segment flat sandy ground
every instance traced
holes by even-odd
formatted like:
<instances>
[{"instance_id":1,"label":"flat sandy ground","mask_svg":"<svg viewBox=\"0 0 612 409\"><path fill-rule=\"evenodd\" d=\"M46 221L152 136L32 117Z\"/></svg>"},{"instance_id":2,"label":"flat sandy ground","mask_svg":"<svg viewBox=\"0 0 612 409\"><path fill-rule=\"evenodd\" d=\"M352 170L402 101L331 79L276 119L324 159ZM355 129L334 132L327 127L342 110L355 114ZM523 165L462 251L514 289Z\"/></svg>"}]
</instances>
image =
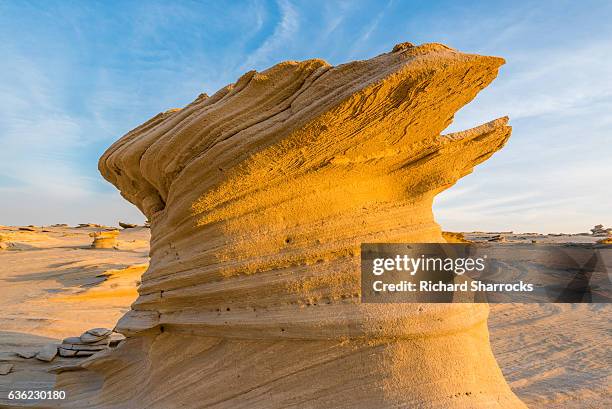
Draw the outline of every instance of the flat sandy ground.
<instances>
[{"instance_id":1,"label":"flat sandy ground","mask_svg":"<svg viewBox=\"0 0 612 409\"><path fill-rule=\"evenodd\" d=\"M118 249L91 249L89 233L102 229L93 227L78 228L60 227L37 228L33 231L22 231L15 227L0 227L0 237L12 244L8 249L0 250L0 363L14 364L12 372L0 377L0 407L17 404L7 399L9 390L51 390L55 380L54 367L74 364L85 358L57 358L51 363L15 356L17 350L36 350L47 343L60 342L64 337L80 335L84 330L96 327L112 328L136 297L136 287L148 261L149 229L140 227L120 231ZM511 387L530 408L612 408L612 344L610 315L612 308L607 304L492 304L489 325L494 353ZM556 236L508 235L510 242L523 242L534 239L543 243L592 242L594 238L579 236ZM489 234L475 233L468 236L473 239L487 240Z\"/></svg>"}]
</instances>

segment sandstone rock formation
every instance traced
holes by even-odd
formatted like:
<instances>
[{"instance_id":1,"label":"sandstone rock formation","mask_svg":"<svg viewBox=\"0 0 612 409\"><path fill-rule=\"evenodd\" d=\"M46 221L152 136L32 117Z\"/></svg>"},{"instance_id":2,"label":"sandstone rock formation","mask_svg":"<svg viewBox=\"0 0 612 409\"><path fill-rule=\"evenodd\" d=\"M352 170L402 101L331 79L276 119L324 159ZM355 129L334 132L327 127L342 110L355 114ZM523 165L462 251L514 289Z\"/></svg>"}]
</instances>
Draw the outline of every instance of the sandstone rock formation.
<instances>
[{"instance_id":1,"label":"sandstone rock formation","mask_svg":"<svg viewBox=\"0 0 612 409\"><path fill-rule=\"evenodd\" d=\"M16 355L22 358L27 359L34 357L42 361L52 362L58 354L62 357L77 357L90 356L101 351L116 347L120 342L126 339L124 335L105 328L94 328L86 331L78 337L69 337L64 339L61 344L48 344L42 347L38 352L21 350L16 352Z\"/></svg>"},{"instance_id":2,"label":"sandstone rock formation","mask_svg":"<svg viewBox=\"0 0 612 409\"><path fill-rule=\"evenodd\" d=\"M91 223L80 223L75 227L79 228L83 228L94 227L94 228L101 227L106 227L99 224Z\"/></svg>"},{"instance_id":3,"label":"sandstone rock formation","mask_svg":"<svg viewBox=\"0 0 612 409\"><path fill-rule=\"evenodd\" d=\"M612 236L612 228L604 228L603 224L599 224L595 226L593 227L595 228L590 229L592 235L595 236L603 237Z\"/></svg>"},{"instance_id":4,"label":"sandstone rock formation","mask_svg":"<svg viewBox=\"0 0 612 409\"><path fill-rule=\"evenodd\" d=\"M501 235L496 235L488 240L488 241L493 242L505 242L507 241L505 236L500 234Z\"/></svg>"},{"instance_id":5,"label":"sandstone rock formation","mask_svg":"<svg viewBox=\"0 0 612 409\"><path fill-rule=\"evenodd\" d=\"M442 231L442 236L445 242L450 243L471 243L473 242L467 239L466 239L464 234L460 232L450 232Z\"/></svg>"},{"instance_id":6,"label":"sandstone rock formation","mask_svg":"<svg viewBox=\"0 0 612 409\"><path fill-rule=\"evenodd\" d=\"M106 350L110 347L114 347L118 345L118 343L125 339L125 336L106 328L94 328L86 331L78 337L69 337L63 340L58 349L59 353L62 357L71 357L90 356L100 351Z\"/></svg>"},{"instance_id":7,"label":"sandstone rock formation","mask_svg":"<svg viewBox=\"0 0 612 409\"><path fill-rule=\"evenodd\" d=\"M117 237L119 234L119 230L112 230L108 231L101 231L89 233L92 238L93 236L92 248L100 249L104 249L113 248L117 245Z\"/></svg>"},{"instance_id":8,"label":"sandstone rock formation","mask_svg":"<svg viewBox=\"0 0 612 409\"><path fill-rule=\"evenodd\" d=\"M361 304L359 281L359 249L361 242L444 242L441 232L432 215L432 199L502 147L511 133L505 117L463 132L441 135L457 111L495 78L503 59L465 54L436 43L413 46L406 42L377 57L333 67L322 61L284 62L260 73L252 71L210 97L203 94L186 107L161 113L121 138L106 151L99 163L100 172L152 221L151 263L139 289L140 296L116 328L129 336L117 349L86 361L81 370L62 373L56 386L72 398L60 404L75 407L84 402L91 408L456 408L524 408L507 385L490 350L486 322L489 308L483 304Z\"/></svg>"}]
</instances>

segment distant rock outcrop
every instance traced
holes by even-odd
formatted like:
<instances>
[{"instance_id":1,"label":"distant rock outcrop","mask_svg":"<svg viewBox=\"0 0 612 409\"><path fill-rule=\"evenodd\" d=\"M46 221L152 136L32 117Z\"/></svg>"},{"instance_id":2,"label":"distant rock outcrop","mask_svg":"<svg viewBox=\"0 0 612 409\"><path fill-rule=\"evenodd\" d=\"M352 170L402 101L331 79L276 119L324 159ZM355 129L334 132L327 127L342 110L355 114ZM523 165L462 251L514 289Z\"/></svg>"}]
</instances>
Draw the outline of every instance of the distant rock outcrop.
<instances>
[{"instance_id":1,"label":"distant rock outcrop","mask_svg":"<svg viewBox=\"0 0 612 409\"><path fill-rule=\"evenodd\" d=\"M11 242L11 237L7 235L0 234L0 250L6 250L10 248L15 245Z\"/></svg>"},{"instance_id":2,"label":"distant rock outcrop","mask_svg":"<svg viewBox=\"0 0 612 409\"><path fill-rule=\"evenodd\" d=\"M473 242L465 238L464 234L459 232L447 232L443 231L442 236L447 243L471 243Z\"/></svg>"},{"instance_id":3,"label":"distant rock outcrop","mask_svg":"<svg viewBox=\"0 0 612 409\"><path fill-rule=\"evenodd\" d=\"M103 227L102 225L93 223L80 223L75 227L80 228L85 228L92 227L96 228Z\"/></svg>"},{"instance_id":4,"label":"distant rock outcrop","mask_svg":"<svg viewBox=\"0 0 612 409\"><path fill-rule=\"evenodd\" d=\"M489 308L484 304L361 304L359 252L361 242L446 242L432 215L432 199L502 147L511 133L505 117L466 131L441 136L456 112L494 79L503 59L461 53L440 44L402 44L376 58L333 67L323 61L284 62L260 73L251 71L210 97L203 95L183 109L161 113L121 138L104 153L99 163L100 172L152 221L151 263L139 289L140 296L116 327L129 337L119 349L87 361L80 370L60 374L57 387L72 397L60 405L95 408L387 408L410 407L447 408L525 408L507 385L490 349L486 322Z\"/></svg>"},{"instance_id":5,"label":"distant rock outcrop","mask_svg":"<svg viewBox=\"0 0 612 409\"><path fill-rule=\"evenodd\" d=\"M593 227L590 231L593 236L602 237L612 236L612 228L604 228L603 224L599 224Z\"/></svg>"},{"instance_id":6,"label":"distant rock outcrop","mask_svg":"<svg viewBox=\"0 0 612 409\"><path fill-rule=\"evenodd\" d=\"M104 249L113 248L117 246L117 237L119 234L119 230L111 230L109 231L99 231L90 233L89 236L93 237L92 248L99 249Z\"/></svg>"},{"instance_id":7,"label":"distant rock outcrop","mask_svg":"<svg viewBox=\"0 0 612 409\"><path fill-rule=\"evenodd\" d=\"M497 235L496 235L490 238L488 241L493 242L506 242L507 240L505 236L501 234Z\"/></svg>"}]
</instances>

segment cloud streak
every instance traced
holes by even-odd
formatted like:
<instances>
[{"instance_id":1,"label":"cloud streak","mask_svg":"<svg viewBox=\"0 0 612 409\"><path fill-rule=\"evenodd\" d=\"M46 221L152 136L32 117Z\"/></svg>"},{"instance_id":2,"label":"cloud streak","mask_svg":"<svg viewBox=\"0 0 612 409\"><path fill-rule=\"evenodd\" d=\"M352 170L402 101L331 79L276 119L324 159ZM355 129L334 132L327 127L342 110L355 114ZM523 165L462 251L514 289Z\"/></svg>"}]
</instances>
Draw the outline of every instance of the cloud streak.
<instances>
[{"instance_id":1,"label":"cloud streak","mask_svg":"<svg viewBox=\"0 0 612 409\"><path fill-rule=\"evenodd\" d=\"M291 46L292 37L298 32L300 25L298 12L288 0L278 0L277 3L280 13L280 19L274 30L273 34L264 41L255 51L250 54L243 65L241 66L240 71L246 71L264 65L271 64L270 57L275 53L280 50Z\"/></svg>"}]
</instances>

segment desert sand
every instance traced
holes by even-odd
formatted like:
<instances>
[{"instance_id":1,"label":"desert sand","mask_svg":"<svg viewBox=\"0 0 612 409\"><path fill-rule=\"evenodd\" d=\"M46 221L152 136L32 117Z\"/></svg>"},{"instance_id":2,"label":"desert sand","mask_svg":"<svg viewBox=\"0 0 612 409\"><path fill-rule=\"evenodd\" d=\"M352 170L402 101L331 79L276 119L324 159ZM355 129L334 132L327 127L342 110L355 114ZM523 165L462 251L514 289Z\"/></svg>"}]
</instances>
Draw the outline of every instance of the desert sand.
<instances>
[{"instance_id":1,"label":"desert sand","mask_svg":"<svg viewBox=\"0 0 612 409\"><path fill-rule=\"evenodd\" d=\"M70 336L77 336L87 329L98 327L113 327L119 318L127 311L137 295L136 289L142 274L148 265L149 229L143 228L121 230L117 249L93 249L91 233L103 229L94 227L77 228L63 227L35 227L30 231L20 230L16 227L0 227L0 238L7 248L0 250L0 278L2 293L0 300L0 362L14 364L12 372L0 378L0 405L12 403L6 398L10 390L50 390L55 382L55 374L47 372L55 365L70 365L82 359L57 357L52 363L41 362L36 359L23 359L14 354L20 351L37 351L43 346Z\"/></svg>"},{"instance_id":2,"label":"desert sand","mask_svg":"<svg viewBox=\"0 0 612 409\"><path fill-rule=\"evenodd\" d=\"M16 351L37 351L45 345L82 332L88 328L104 326L112 328L136 298L136 288L143 265L148 262L149 229L141 228L120 230L119 250L96 250L89 247L93 239L88 234L101 228L44 227L32 232L20 232L18 228L2 227L0 235L11 237L15 245L8 250L0 251L0 286L3 296L0 300L0 363L13 364L12 372L0 377L0 407L45 407L40 403L10 401L6 398L9 390L51 390L55 385L57 368L74 366L88 358L57 358L51 363L17 357ZM611 307L605 304L492 304L488 323L493 352L511 388L529 408L603 408L608 406L612 395L609 363L612 359L609 332ZM537 235L538 239L546 243L594 242L596 237L563 235L559 236ZM113 283L125 269L139 271L135 274L128 273L120 292ZM509 243L532 240L533 234L512 234ZM464 236L486 240L497 233L468 233ZM79 302L68 302L75 295Z\"/></svg>"},{"instance_id":3,"label":"desert sand","mask_svg":"<svg viewBox=\"0 0 612 409\"><path fill-rule=\"evenodd\" d=\"M360 304L359 247L362 242L446 242L432 211L433 198L503 147L512 132L504 117L466 131L442 135L455 113L494 79L504 59L461 53L443 45L403 43L372 59L333 67L323 61L284 62L260 73L251 71L210 97L203 94L185 108L165 111L125 135L108 149L99 161L100 173L151 221L150 264L145 267L144 239L107 233L91 234L101 248L72 250L109 256L124 251L114 268L96 267L94 276L106 272L104 277L81 277L85 268L69 269L58 261L45 268L66 268L81 279L51 295L43 286L34 295L35 301L20 300L22 314L37 309L42 317L44 305L59 305L55 318L78 320L64 325L75 335L92 326L112 326L129 337L117 347L55 371L54 386L71 398L51 405L75 408L203 408L524 408L526 403L585 407L585 400L605 402L609 397L607 363L591 359L605 356L609 345L560 370L563 360L580 359L582 334L543 347L550 339L551 325L571 315L532 306L499 308L500 315L516 319L491 319L492 343L487 322L490 310L487 304ZM594 318L585 324L594 339L605 345L607 325L595 307L579 307L578 314ZM568 381L577 392L542 387L584 369L588 364L588 386ZM105 323L93 323L89 309L107 315ZM34 238L27 247L4 251L42 251ZM542 325L543 339L534 339L537 326ZM134 287L144 268L135 302ZM109 301L116 292L123 303ZM534 394L515 395L534 387ZM40 324L49 336L51 324Z\"/></svg>"}]
</instances>

